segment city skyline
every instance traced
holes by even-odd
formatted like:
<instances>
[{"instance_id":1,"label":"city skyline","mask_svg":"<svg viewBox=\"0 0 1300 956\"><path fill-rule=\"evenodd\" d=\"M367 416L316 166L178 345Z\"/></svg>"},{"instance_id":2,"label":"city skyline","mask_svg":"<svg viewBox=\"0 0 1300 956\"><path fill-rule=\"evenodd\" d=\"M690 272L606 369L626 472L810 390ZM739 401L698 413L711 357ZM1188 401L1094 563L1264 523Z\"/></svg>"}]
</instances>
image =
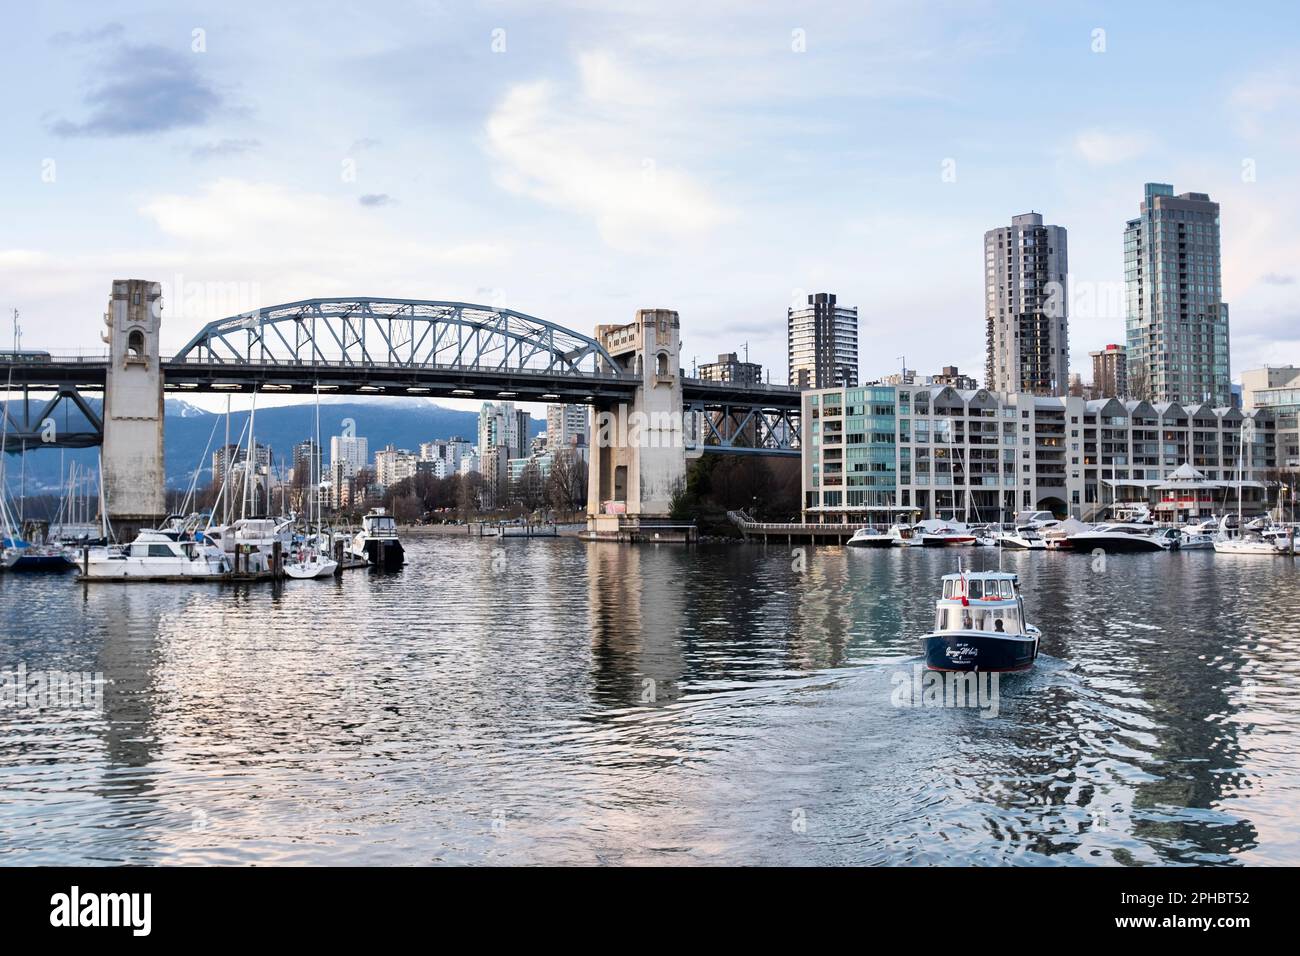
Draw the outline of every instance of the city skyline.
<instances>
[{"instance_id":1,"label":"city skyline","mask_svg":"<svg viewBox=\"0 0 1300 956\"><path fill-rule=\"evenodd\" d=\"M919 369L983 367L981 236L990 223L1036 209L1071 231L1071 370L1087 373L1089 352L1124 337L1122 232L1143 182L1168 182L1213 196L1223 207L1223 300L1231 304L1233 374L1296 354L1296 190L1287 158L1300 87L1285 64L1300 37L1284 23L1263 39L1229 16L1206 11L1194 24L1107 4L1079 14L1016 6L996 12L893 8L871 15L764 5L722 18L694 9L687 25L672 5L611 13L576 8L543 19L511 5L426 15L428 33L371 23L349 62L420 62L395 71L339 70L331 32L349 28L346 14L329 18L301 53L295 81L271 73L260 41L241 29L252 18L286 16L244 5L215 18L183 7L145 21L127 11L93 24L70 12L17 12L17 28L37 39L8 60L6 104L25 147L0 159L11 226L0 246L1 305L19 308L28 347L87 342L108 277L147 273L165 283L164 344L173 351L207 319L316 294L390 294L498 303L584 331L660 304L682 313L684 365L750 344L750 358L784 378L784 310L819 288L860 309L864 382L895 371L897 354ZM1012 82L1000 65L1022 53L1053 60L1036 90L1059 108L1029 119L1002 108ZM1201 147L1178 135L1193 118L1216 129ZM156 97L128 96L142 75L158 79ZM488 80L473 91L456 79L455 63ZM435 136L458 146L425 163ZM330 130L304 160L301 136ZM910 38L922 18L933 23L922 47ZM748 84L703 83L717 75L743 76ZM53 51L63 64L55 77L41 64ZM751 108L759 97L776 105L759 119ZM224 302L228 289L242 290L250 301ZM1197 75L1173 65L1197 61ZM95 78L108 65L119 79Z\"/></svg>"}]
</instances>

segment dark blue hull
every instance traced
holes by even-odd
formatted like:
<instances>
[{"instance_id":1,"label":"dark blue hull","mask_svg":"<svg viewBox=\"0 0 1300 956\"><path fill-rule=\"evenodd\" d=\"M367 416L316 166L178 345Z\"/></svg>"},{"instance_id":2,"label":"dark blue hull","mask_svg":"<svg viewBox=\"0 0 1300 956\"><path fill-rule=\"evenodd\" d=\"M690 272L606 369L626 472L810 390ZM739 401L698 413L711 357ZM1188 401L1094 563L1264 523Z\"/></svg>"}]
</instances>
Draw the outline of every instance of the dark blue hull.
<instances>
[{"instance_id":1,"label":"dark blue hull","mask_svg":"<svg viewBox=\"0 0 1300 956\"><path fill-rule=\"evenodd\" d=\"M366 554L373 568L386 571L392 571L401 569L404 563L404 549L399 539L394 538L378 539L371 538L366 540L365 545Z\"/></svg>"},{"instance_id":2,"label":"dark blue hull","mask_svg":"<svg viewBox=\"0 0 1300 956\"><path fill-rule=\"evenodd\" d=\"M71 570L74 566L64 556L60 555L25 555L18 557L13 564L8 566L6 570L17 573L30 572L59 572Z\"/></svg>"},{"instance_id":3,"label":"dark blue hull","mask_svg":"<svg viewBox=\"0 0 1300 956\"><path fill-rule=\"evenodd\" d=\"M923 639L927 667L932 670L955 671L1013 671L1026 670L1032 666L1037 655L1038 638L1031 635L1011 635L971 631L952 631L929 634Z\"/></svg>"}]
</instances>

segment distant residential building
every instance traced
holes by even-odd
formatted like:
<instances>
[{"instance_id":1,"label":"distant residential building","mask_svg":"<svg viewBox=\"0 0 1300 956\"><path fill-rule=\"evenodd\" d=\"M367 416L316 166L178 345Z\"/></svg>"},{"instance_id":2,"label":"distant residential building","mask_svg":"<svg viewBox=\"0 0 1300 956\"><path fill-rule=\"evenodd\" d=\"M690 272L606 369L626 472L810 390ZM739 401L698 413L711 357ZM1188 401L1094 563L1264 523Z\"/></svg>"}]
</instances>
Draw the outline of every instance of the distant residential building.
<instances>
[{"instance_id":1,"label":"distant residential building","mask_svg":"<svg viewBox=\"0 0 1300 956\"><path fill-rule=\"evenodd\" d=\"M984 235L986 300L986 363L985 386L993 390L1051 396L1065 394L1068 382L1068 276L1067 231L1063 226L1045 225L1040 213L1013 215L1011 225L992 229Z\"/></svg>"},{"instance_id":2,"label":"distant residential building","mask_svg":"<svg viewBox=\"0 0 1300 956\"><path fill-rule=\"evenodd\" d=\"M999 393L937 386L875 386L809 391L801 399L806 438L802 450L804 521L833 523L890 522L897 516L984 521L1008 520L1020 510L1047 510L1088 520L1121 503L1144 503L1169 517L1189 517L1188 505L1169 484L1181 467L1195 470L1199 484L1193 511L1223 511L1234 498L1244 421L1254 425L1243 494L1248 509L1257 511L1268 505L1264 479L1278 465L1276 419L1267 408L1244 413L1225 407Z\"/></svg>"},{"instance_id":3,"label":"distant residential building","mask_svg":"<svg viewBox=\"0 0 1300 956\"><path fill-rule=\"evenodd\" d=\"M293 447L293 469L296 483L302 485L317 483L323 479L321 446L313 439L308 439L297 443Z\"/></svg>"},{"instance_id":4,"label":"distant residential building","mask_svg":"<svg viewBox=\"0 0 1300 956\"><path fill-rule=\"evenodd\" d=\"M516 408L513 402L492 403L484 402L480 410L478 437L478 451L482 457L490 447L505 447L509 457L526 457L530 419L527 412Z\"/></svg>"},{"instance_id":5,"label":"distant residential building","mask_svg":"<svg viewBox=\"0 0 1300 956\"><path fill-rule=\"evenodd\" d=\"M1243 410L1247 412L1266 408L1276 419L1277 425L1278 466L1292 469L1300 467L1300 372L1300 368L1293 366L1278 366L1244 371L1241 375L1241 398Z\"/></svg>"},{"instance_id":6,"label":"distant residential building","mask_svg":"<svg viewBox=\"0 0 1300 956\"><path fill-rule=\"evenodd\" d=\"M878 384L891 385L910 385L917 384L917 374L916 370L908 369L904 368L901 372L884 376Z\"/></svg>"},{"instance_id":7,"label":"distant residential building","mask_svg":"<svg viewBox=\"0 0 1300 956\"><path fill-rule=\"evenodd\" d=\"M586 405L564 404L552 404L547 406L547 450L553 453L564 448L575 450L581 459L586 460L588 448L591 442L590 425L590 410Z\"/></svg>"},{"instance_id":8,"label":"distant residential building","mask_svg":"<svg viewBox=\"0 0 1300 956\"><path fill-rule=\"evenodd\" d=\"M1115 344L1107 344L1103 350L1089 352L1093 365L1093 386L1099 397L1128 398L1127 351L1126 346Z\"/></svg>"},{"instance_id":9,"label":"distant residential building","mask_svg":"<svg viewBox=\"0 0 1300 956\"><path fill-rule=\"evenodd\" d=\"M834 293L817 293L808 296L807 306L787 309L788 385L802 389L857 385L859 380L858 317L857 308L838 305Z\"/></svg>"},{"instance_id":10,"label":"distant residential building","mask_svg":"<svg viewBox=\"0 0 1300 956\"><path fill-rule=\"evenodd\" d=\"M248 458L248 446L231 444L221 447L213 454L212 463L213 482L219 486L227 480L227 476L233 467L238 472ZM272 460L272 451L270 446L254 442L256 467L259 472L264 473L269 472Z\"/></svg>"},{"instance_id":11,"label":"distant residential building","mask_svg":"<svg viewBox=\"0 0 1300 956\"><path fill-rule=\"evenodd\" d=\"M458 473L463 476L480 473L480 457L476 449L471 449L462 455Z\"/></svg>"},{"instance_id":12,"label":"distant residential building","mask_svg":"<svg viewBox=\"0 0 1300 956\"><path fill-rule=\"evenodd\" d=\"M438 439L420 444L419 456L420 462L441 462L443 467L433 471L440 472L438 478L459 473L463 456L474 447L468 440L458 436L454 436L448 439Z\"/></svg>"},{"instance_id":13,"label":"distant residential building","mask_svg":"<svg viewBox=\"0 0 1300 956\"><path fill-rule=\"evenodd\" d=\"M374 468L374 480L376 484L386 489L415 476L418 457L407 449L398 449L391 444L375 453Z\"/></svg>"},{"instance_id":14,"label":"distant residential building","mask_svg":"<svg viewBox=\"0 0 1300 956\"><path fill-rule=\"evenodd\" d=\"M369 462L368 441L365 437L345 435L331 437L330 470L330 503L333 508L349 507L355 500L355 482L358 474L367 468Z\"/></svg>"},{"instance_id":15,"label":"distant residential building","mask_svg":"<svg viewBox=\"0 0 1300 956\"><path fill-rule=\"evenodd\" d=\"M1124 236L1128 389L1134 398L1162 402L1206 402L1215 406L1230 406L1228 306L1221 299L1219 203L1212 202L1207 194L1189 192L1175 196L1171 184L1147 183L1139 217L1127 222Z\"/></svg>"},{"instance_id":16,"label":"distant residential building","mask_svg":"<svg viewBox=\"0 0 1300 956\"><path fill-rule=\"evenodd\" d=\"M946 385L959 389L977 389L980 385L974 377L960 373L957 366L945 366L939 375L928 377L928 384L939 385Z\"/></svg>"},{"instance_id":17,"label":"distant residential building","mask_svg":"<svg viewBox=\"0 0 1300 956\"><path fill-rule=\"evenodd\" d=\"M737 353L719 354L716 362L703 364L698 367L698 377L702 380L732 383L743 386L762 385L762 364L739 360Z\"/></svg>"}]
</instances>

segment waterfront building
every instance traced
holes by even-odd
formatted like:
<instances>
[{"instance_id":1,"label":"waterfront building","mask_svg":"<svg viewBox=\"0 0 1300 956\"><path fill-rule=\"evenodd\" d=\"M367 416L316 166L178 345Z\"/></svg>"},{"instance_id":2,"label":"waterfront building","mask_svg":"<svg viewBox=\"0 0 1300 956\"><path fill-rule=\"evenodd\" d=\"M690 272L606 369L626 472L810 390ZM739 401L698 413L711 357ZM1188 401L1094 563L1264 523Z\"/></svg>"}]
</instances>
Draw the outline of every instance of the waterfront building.
<instances>
[{"instance_id":1,"label":"waterfront building","mask_svg":"<svg viewBox=\"0 0 1300 956\"><path fill-rule=\"evenodd\" d=\"M480 473L480 457L476 449L472 448L462 454L458 473L463 476Z\"/></svg>"},{"instance_id":2,"label":"waterfront building","mask_svg":"<svg viewBox=\"0 0 1300 956\"><path fill-rule=\"evenodd\" d=\"M225 482L232 468L238 471L247 460L248 454L248 446L243 444L230 444L220 448L212 455L212 473L214 483L219 486ZM272 451L270 446L254 441L254 450L257 473L269 473L272 461Z\"/></svg>"},{"instance_id":3,"label":"waterfront building","mask_svg":"<svg viewBox=\"0 0 1300 956\"><path fill-rule=\"evenodd\" d=\"M821 388L836 386L857 386L859 379L858 331L858 308L838 305L834 293L817 293L808 296L807 306L788 309L787 318L789 385L800 389Z\"/></svg>"},{"instance_id":4,"label":"waterfront building","mask_svg":"<svg viewBox=\"0 0 1300 956\"><path fill-rule=\"evenodd\" d=\"M1124 399L1128 397L1127 350L1125 346L1117 344L1107 344L1102 350L1089 352L1093 366L1093 387L1095 391L1095 397L1112 397Z\"/></svg>"},{"instance_id":5,"label":"waterfront building","mask_svg":"<svg viewBox=\"0 0 1300 956\"><path fill-rule=\"evenodd\" d=\"M1211 201L1207 194L1189 192L1175 196L1170 184L1147 183L1139 217L1127 222L1124 237L1128 388L1132 398L1163 402L1207 402L1216 406L1230 406L1228 306L1221 301L1219 204Z\"/></svg>"},{"instance_id":6,"label":"waterfront building","mask_svg":"<svg viewBox=\"0 0 1300 956\"><path fill-rule=\"evenodd\" d=\"M1300 468L1300 428L1297 423L1300 418L1300 368L1293 366L1280 366L1242 371L1241 395L1242 407L1247 411L1266 409L1276 418L1277 438L1277 455L1279 467L1293 469Z\"/></svg>"},{"instance_id":7,"label":"waterfront building","mask_svg":"<svg viewBox=\"0 0 1300 956\"><path fill-rule=\"evenodd\" d=\"M549 404L547 408L547 447L553 451L558 448L578 448L584 458L591 439L590 434L590 410L586 405L566 404Z\"/></svg>"},{"instance_id":8,"label":"waterfront building","mask_svg":"<svg viewBox=\"0 0 1300 956\"><path fill-rule=\"evenodd\" d=\"M698 377L705 381L724 382L747 386L763 385L762 364L739 360L737 353L718 354L717 362L699 365Z\"/></svg>"},{"instance_id":9,"label":"waterfront building","mask_svg":"<svg viewBox=\"0 0 1300 956\"><path fill-rule=\"evenodd\" d=\"M1266 500L1264 481L1278 462L1274 415L1263 409L1244 414L1230 407L1146 402L955 389L947 386L882 386L812 390L802 397L806 439L802 451L804 521L889 523L896 516L1003 522L1022 510L1045 510L1086 520L1098 520L1107 509L1129 501L1157 505L1160 485L1185 463L1214 485L1220 511L1235 494L1243 422L1249 417L1255 427L1243 498L1248 510L1261 510Z\"/></svg>"},{"instance_id":10,"label":"waterfront building","mask_svg":"<svg viewBox=\"0 0 1300 956\"><path fill-rule=\"evenodd\" d=\"M1068 381L1068 273L1067 232L1064 227L1044 224L1042 214L1032 213L1013 216L1011 225L991 229L984 234L986 301L986 388L1006 392L1024 392L1046 396L1064 396Z\"/></svg>"}]
</instances>

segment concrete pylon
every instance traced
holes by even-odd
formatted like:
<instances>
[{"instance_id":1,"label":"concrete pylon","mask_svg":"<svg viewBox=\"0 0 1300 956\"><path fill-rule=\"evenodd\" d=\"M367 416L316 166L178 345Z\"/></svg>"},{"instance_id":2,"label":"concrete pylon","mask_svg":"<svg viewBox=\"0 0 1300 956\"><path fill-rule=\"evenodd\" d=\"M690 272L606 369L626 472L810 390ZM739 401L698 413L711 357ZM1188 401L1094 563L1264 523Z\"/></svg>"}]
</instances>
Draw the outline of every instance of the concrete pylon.
<instances>
[{"instance_id":1,"label":"concrete pylon","mask_svg":"<svg viewBox=\"0 0 1300 956\"><path fill-rule=\"evenodd\" d=\"M662 521L670 516L672 498L685 482L685 458L680 353L680 325L678 312L664 309L639 310L633 324L597 326L596 337L623 371L635 373L640 380L632 401L593 406L589 468L588 535L593 537L638 538L648 519Z\"/></svg>"},{"instance_id":2,"label":"concrete pylon","mask_svg":"<svg viewBox=\"0 0 1300 956\"><path fill-rule=\"evenodd\" d=\"M161 284L144 280L115 280L104 321L107 329L102 338L109 346L109 363L104 396L102 461L104 498L113 530L118 540L131 540L140 528L154 528L166 518L163 446L164 418L163 377L160 362Z\"/></svg>"}]
</instances>

